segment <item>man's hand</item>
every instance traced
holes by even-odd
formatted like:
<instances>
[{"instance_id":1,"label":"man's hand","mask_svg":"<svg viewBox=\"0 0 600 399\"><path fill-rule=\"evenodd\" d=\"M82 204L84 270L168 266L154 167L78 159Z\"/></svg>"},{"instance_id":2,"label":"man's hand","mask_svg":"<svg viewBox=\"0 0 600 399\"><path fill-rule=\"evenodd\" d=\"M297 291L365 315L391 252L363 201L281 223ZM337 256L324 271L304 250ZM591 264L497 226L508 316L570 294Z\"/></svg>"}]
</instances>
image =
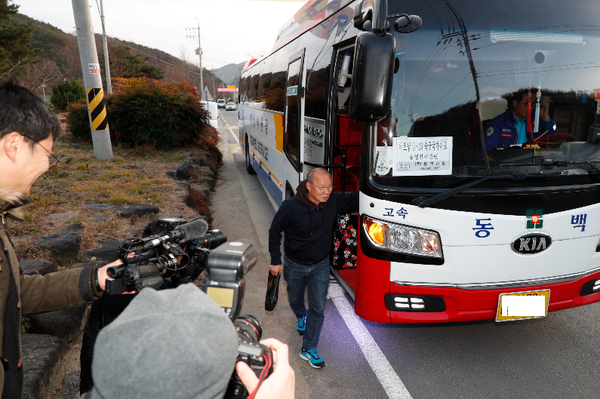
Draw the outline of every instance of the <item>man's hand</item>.
<instances>
[{"instance_id":1,"label":"man's hand","mask_svg":"<svg viewBox=\"0 0 600 399\"><path fill-rule=\"evenodd\" d=\"M269 265L270 273L274 275L279 275L281 272L283 268L283 265Z\"/></svg>"},{"instance_id":2,"label":"man's hand","mask_svg":"<svg viewBox=\"0 0 600 399\"><path fill-rule=\"evenodd\" d=\"M549 112L549 108L548 103L541 103L540 106L540 118L544 121L549 121L550 119Z\"/></svg>"},{"instance_id":3,"label":"man's hand","mask_svg":"<svg viewBox=\"0 0 600 399\"><path fill-rule=\"evenodd\" d=\"M106 279L109 278L108 273L107 275L107 270L109 267L116 266L124 263L119 259L102 267L97 269L97 276L99 285L102 291L105 291Z\"/></svg>"},{"instance_id":4,"label":"man's hand","mask_svg":"<svg viewBox=\"0 0 600 399\"><path fill-rule=\"evenodd\" d=\"M289 363L289 349L287 345L273 338L261 341L261 343L270 348L273 354L273 373L265 380L261 384L256 394L255 399L293 399L295 387L295 374ZM258 378L249 366L243 362L237 362L235 369L240 379L250 394L254 391L258 384Z\"/></svg>"}]
</instances>

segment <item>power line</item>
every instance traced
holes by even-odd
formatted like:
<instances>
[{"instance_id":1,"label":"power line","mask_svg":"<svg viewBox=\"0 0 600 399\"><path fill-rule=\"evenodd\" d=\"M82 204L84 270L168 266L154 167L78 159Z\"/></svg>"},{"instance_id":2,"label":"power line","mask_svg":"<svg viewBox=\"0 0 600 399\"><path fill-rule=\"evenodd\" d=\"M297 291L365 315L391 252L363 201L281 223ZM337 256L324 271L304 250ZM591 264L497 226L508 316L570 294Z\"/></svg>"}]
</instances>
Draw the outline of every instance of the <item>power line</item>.
<instances>
[{"instance_id":1,"label":"power line","mask_svg":"<svg viewBox=\"0 0 600 399\"><path fill-rule=\"evenodd\" d=\"M195 70L178 66L169 62L162 60L158 58L133 47L126 43L118 39L114 38L112 38L112 39L129 48L150 58L168 65L174 68L183 70L191 72L195 72ZM183 62L187 63L187 61L181 60ZM190 64L191 65L195 66L196 65Z\"/></svg>"}]
</instances>

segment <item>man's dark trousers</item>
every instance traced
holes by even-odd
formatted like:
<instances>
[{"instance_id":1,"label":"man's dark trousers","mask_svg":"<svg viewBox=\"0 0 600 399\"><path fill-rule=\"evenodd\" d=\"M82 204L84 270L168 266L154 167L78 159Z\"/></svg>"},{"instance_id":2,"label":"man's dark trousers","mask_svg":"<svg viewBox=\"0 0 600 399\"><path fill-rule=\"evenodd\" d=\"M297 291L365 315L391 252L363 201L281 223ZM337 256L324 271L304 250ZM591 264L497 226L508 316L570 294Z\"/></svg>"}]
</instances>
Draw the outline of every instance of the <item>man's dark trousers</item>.
<instances>
[{"instance_id":1,"label":"man's dark trousers","mask_svg":"<svg viewBox=\"0 0 600 399\"><path fill-rule=\"evenodd\" d=\"M330 276L329 265L329 258L326 258L320 262L312 265L303 265L292 261L285 255L284 260L283 276L287 284L288 297L291 308L297 317L307 316L306 323L306 331L303 337L303 349L308 350L317 349L320 334L324 319L324 309L329 283ZM307 312L305 305L304 294L306 288L308 288L308 295L309 307Z\"/></svg>"}]
</instances>

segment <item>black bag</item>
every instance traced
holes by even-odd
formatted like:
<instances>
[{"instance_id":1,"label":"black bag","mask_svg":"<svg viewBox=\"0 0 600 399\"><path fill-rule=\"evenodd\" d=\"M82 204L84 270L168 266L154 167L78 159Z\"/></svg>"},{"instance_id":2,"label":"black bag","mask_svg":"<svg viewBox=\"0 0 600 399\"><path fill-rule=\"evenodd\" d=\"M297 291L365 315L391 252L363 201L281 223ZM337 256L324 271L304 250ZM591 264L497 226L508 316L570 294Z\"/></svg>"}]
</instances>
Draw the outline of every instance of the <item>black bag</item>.
<instances>
[{"instance_id":1,"label":"black bag","mask_svg":"<svg viewBox=\"0 0 600 399\"><path fill-rule=\"evenodd\" d=\"M281 272L277 275L273 275L269 270L267 289L265 303L265 309L268 311L272 311L275 307L278 299L279 285L280 278L282 273Z\"/></svg>"}]
</instances>

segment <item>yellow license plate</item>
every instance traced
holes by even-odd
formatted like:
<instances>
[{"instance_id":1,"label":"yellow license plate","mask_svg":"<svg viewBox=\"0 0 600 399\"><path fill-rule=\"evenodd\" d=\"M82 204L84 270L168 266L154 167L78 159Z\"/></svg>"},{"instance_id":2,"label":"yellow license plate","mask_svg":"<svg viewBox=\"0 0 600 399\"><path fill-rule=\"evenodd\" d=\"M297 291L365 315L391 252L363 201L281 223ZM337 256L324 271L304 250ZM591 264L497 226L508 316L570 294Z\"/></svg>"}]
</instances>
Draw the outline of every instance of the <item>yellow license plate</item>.
<instances>
[{"instance_id":1,"label":"yellow license plate","mask_svg":"<svg viewBox=\"0 0 600 399\"><path fill-rule=\"evenodd\" d=\"M540 290L538 291L520 292L514 293L500 294L498 304L496 319L497 322L520 320L526 319L546 317L547 313L550 295L550 290Z\"/></svg>"}]
</instances>

